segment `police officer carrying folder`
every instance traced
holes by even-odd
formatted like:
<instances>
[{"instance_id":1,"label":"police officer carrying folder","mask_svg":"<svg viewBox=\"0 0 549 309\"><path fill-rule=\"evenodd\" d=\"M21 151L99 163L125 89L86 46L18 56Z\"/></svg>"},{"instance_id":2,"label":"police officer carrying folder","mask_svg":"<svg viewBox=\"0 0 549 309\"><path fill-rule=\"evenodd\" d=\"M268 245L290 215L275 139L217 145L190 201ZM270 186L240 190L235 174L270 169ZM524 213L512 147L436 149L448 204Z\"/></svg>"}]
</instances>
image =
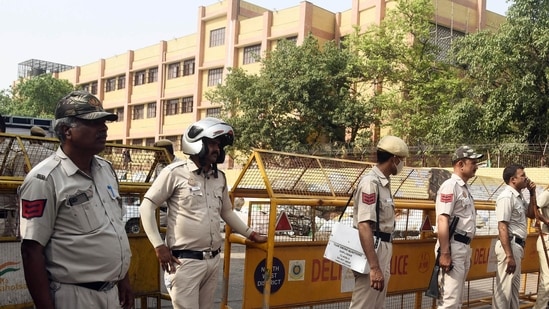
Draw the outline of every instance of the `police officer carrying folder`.
<instances>
[{"instance_id":1,"label":"police officer carrying folder","mask_svg":"<svg viewBox=\"0 0 549 309\"><path fill-rule=\"evenodd\" d=\"M395 210L390 185L390 176L399 174L404 166L404 160L409 154L408 146L403 140L395 136L388 135L382 138L377 145L377 163L368 174L361 178L354 195L353 219L354 226L358 229L361 245L370 265L370 273L366 274L354 272L355 280L355 285L352 295L350 308L384 308L388 283L390 275L390 264L392 253L392 235L395 225ZM380 240L375 250L374 236L378 236Z\"/></svg>"}]
</instances>

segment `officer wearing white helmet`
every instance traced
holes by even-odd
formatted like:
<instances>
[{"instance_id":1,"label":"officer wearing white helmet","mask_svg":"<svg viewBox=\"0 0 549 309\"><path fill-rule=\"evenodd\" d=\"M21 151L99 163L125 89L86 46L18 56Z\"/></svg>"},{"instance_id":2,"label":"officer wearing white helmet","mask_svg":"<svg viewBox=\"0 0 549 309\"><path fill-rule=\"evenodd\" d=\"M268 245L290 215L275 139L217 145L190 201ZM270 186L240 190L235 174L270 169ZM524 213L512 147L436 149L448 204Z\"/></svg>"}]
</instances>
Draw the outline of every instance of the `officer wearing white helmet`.
<instances>
[{"instance_id":1,"label":"officer wearing white helmet","mask_svg":"<svg viewBox=\"0 0 549 309\"><path fill-rule=\"evenodd\" d=\"M396 175L402 171L405 158L409 156L408 145L401 139L394 136L384 136L377 145L377 165L372 168L369 173L360 180L354 195L354 204L353 215L354 225L359 231L360 241L370 266L370 272L366 274L355 272L355 285L352 295L350 308L384 308L385 300L390 272L390 264L392 253L392 235L395 224L395 217L394 204L390 187L390 175ZM377 240L373 239L375 235Z\"/></svg>"},{"instance_id":2,"label":"officer wearing white helmet","mask_svg":"<svg viewBox=\"0 0 549 309\"><path fill-rule=\"evenodd\" d=\"M154 248L159 261L165 272L164 277L174 308L213 308L217 283L218 268L220 263L219 255L223 241L220 231L220 222L221 218L237 232L256 242L266 242L266 237L258 234L251 229L233 212L225 175L217 169L217 164L224 162L226 146L232 145L234 137L233 128L225 122L215 118L205 118L188 127L182 138L182 147L185 154L189 155L190 159L172 163L162 170L145 195L140 211L144 229ZM167 202L168 212L167 232L164 244L155 221L155 209Z\"/></svg>"}]
</instances>

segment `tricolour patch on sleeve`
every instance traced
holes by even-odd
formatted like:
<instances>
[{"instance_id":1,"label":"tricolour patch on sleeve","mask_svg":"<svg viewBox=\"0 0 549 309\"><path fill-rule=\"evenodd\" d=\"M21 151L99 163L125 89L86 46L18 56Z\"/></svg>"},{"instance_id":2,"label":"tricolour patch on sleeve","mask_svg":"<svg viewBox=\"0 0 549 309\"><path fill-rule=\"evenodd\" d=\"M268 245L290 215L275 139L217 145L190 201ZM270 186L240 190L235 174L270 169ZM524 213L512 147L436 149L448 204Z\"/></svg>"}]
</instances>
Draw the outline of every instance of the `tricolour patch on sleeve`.
<instances>
[{"instance_id":1,"label":"tricolour patch on sleeve","mask_svg":"<svg viewBox=\"0 0 549 309\"><path fill-rule=\"evenodd\" d=\"M373 193L362 193L362 202L366 204L375 204L376 200L376 194L375 192Z\"/></svg>"},{"instance_id":2,"label":"tricolour patch on sleeve","mask_svg":"<svg viewBox=\"0 0 549 309\"><path fill-rule=\"evenodd\" d=\"M42 199L30 201L28 200L22 199L21 203L22 205L22 217L28 219L39 217L42 217L43 215L46 204L47 199Z\"/></svg>"},{"instance_id":3,"label":"tricolour patch on sleeve","mask_svg":"<svg viewBox=\"0 0 549 309\"><path fill-rule=\"evenodd\" d=\"M445 203L451 203L453 200L453 194L440 194L440 202Z\"/></svg>"}]
</instances>

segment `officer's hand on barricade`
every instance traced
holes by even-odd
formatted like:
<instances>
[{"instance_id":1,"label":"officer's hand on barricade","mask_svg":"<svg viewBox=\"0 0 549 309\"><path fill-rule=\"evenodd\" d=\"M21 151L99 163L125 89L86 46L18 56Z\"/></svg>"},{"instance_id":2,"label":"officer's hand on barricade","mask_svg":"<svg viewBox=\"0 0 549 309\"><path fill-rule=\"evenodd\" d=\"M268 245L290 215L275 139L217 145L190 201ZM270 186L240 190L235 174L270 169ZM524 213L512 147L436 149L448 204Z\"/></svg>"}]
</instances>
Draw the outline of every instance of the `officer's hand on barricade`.
<instances>
[{"instance_id":1,"label":"officer's hand on barricade","mask_svg":"<svg viewBox=\"0 0 549 309\"><path fill-rule=\"evenodd\" d=\"M380 291L384 290L384 278L383 273L379 267L375 267L370 269L370 286L374 289Z\"/></svg>"},{"instance_id":2,"label":"officer's hand on barricade","mask_svg":"<svg viewBox=\"0 0 549 309\"><path fill-rule=\"evenodd\" d=\"M165 245L161 245L155 248L155 252L162 268L163 270L168 272L170 273L174 273L176 268L176 263L177 265L181 264L181 263L178 258L172 255L172 254L169 248Z\"/></svg>"},{"instance_id":3,"label":"officer's hand on barricade","mask_svg":"<svg viewBox=\"0 0 549 309\"><path fill-rule=\"evenodd\" d=\"M249 239L254 242L258 243L262 243L267 242L267 237L263 235L261 235L253 231L248 238Z\"/></svg>"}]
</instances>

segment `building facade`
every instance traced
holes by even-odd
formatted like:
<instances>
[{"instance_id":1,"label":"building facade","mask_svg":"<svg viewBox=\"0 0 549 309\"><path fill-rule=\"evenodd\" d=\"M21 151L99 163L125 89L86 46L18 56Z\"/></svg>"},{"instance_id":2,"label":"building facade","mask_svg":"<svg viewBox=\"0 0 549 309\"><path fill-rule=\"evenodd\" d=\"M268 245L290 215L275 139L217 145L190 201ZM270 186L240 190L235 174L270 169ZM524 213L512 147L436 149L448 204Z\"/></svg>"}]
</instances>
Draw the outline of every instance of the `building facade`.
<instances>
[{"instance_id":1,"label":"building facade","mask_svg":"<svg viewBox=\"0 0 549 309\"><path fill-rule=\"evenodd\" d=\"M275 48L278 41L282 39L295 40L298 45L311 33L320 43L332 40L337 42L354 31L354 25L364 29L373 24L378 24L384 17L386 10L396 4L392 0L348 0L351 8L343 12L331 12L306 1L302 1L296 6L275 11L271 11L248 2L237 0L224 0L210 6L198 8L197 31L192 34L145 47L54 74L58 78L65 79L98 96L103 102L106 109L117 114L119 118L117 122L109 124L109 141L118 143L151 146L157 139L165 138L173 141L177 150L181 149L181 135L190 123L208 116L217 116L220 111L219 107L206 100L205 93L223 81L229 67L240 67L250 72L258 72L260 67L257 57ZM442 46L449 45L456 37L483 29L495 29L504 21L505 17L486 10L486 0L432 0L435 7L433 39Z\"/></svg>"}]
</instances>

